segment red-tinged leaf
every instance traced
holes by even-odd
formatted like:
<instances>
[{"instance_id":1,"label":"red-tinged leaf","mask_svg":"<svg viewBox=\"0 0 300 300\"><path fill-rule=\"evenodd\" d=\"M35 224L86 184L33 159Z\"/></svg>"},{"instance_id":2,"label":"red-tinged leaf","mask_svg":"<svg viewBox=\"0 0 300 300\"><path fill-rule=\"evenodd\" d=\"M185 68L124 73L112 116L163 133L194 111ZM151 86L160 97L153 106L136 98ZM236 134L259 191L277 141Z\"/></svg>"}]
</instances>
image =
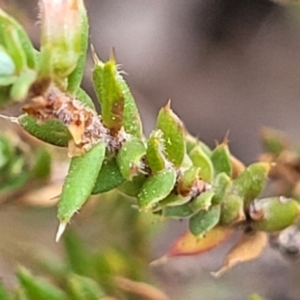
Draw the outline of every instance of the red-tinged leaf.
<instances>
[{"instance_id":1,"label":"red-tinged leaf","mask_svg":"<svg viewBox=\"0 0 300 300\"><path fill-rule=\"evenodd\" d=\"M166 261L170 258L178 256L197 255L201 254L210 250L211 250L227 240L231 235L235 231L231 228L219 226L217 226L211 230L201 239L195 236L189 231L187 231L175 241L167 253L167 254L151 263L152 265L156 265L162 263Z\"/></svg>"},{"instance_id":2,"label":"red-tinged leaf","mask_svg":"<svg viewBox=\"0 0 300 300\"><path fill-rule=\"evenodd\" d=\"M244 234L242 236L235 246L228 253L225 258L224 264L222 268L216 272L211 273L215 277L219 277L225 272L229 270L237 264L243 262L249 261L257 258L262 252L267 243L268 239L266 233L257 231L259 232Z\"/></svg>"}]
</instances>

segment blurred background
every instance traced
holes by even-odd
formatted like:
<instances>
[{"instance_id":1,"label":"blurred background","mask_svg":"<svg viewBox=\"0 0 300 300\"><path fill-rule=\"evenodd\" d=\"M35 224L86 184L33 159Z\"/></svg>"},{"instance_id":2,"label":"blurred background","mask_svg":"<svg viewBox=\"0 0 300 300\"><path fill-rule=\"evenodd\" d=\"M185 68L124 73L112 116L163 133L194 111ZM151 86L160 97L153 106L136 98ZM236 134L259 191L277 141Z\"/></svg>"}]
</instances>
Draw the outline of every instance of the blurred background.
<instances>
[{"instance_id":1,"label":"blurred background","mask_svg":"<svg viewBox=\"0 0 300 300\"><path fill-rule=\"evenodd\" d=\"M157 112L171 98L173 109L181 118L190 132L212 147L216 140L221 141L229 129L230 149L238 158L247 163L255 161L260 151L258 131L264 125L285 131L294 139L300 139L300 125L299 121L300 105L300 9L294 4L285 5L265 0L189 0L185 1L173 0L149 1L123 0L85 0L91 24L90 37L100 59L107 59L112 47L116 48L117 59L126 73L126 78L136 98L145 126L145 133L149 134L154 125ZM253 292L258 292L268 300L299 300L300 264L283 259L276 251L269 249L256 261L237 267L220 279L213 279L209 273L220 266L225 252L230 246L229 242L222 248L199 257L178 259L158 268L152 270L161 286L174 300L185 299L237 300L244 299ZM41 224L38 229L30 225L31 219L14 207L8 207L0 212L0 232L1 248L6 249L11 235L5 231L18 221L17 239L37 239L59 251L59 246L52 243L55 228L54 213L42 213L46 220L42 222L40 213L30 212L34 224ZM39 34L37 1L7 0L3 1L23 22L38 47ZM152 226L157 229L149 245L153 258L163 255L174 238L184 230L184 224L172 223ZM92 61L90 56L83 86L92 94L91 77ZM3 260L0 264L1 276L5 276L8 263ZM24 228L20 219L29 224L30 232L19 234Z\"/></svg>"}]
</instances>

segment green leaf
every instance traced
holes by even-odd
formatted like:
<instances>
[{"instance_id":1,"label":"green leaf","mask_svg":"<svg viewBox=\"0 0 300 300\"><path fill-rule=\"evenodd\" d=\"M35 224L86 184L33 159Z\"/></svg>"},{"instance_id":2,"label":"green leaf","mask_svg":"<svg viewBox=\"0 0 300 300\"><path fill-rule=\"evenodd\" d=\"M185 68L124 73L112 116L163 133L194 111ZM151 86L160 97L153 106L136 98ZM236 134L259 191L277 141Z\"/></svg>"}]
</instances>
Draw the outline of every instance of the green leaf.
<instances>
[{"instance_id":1,"label":"green leaf","mask_svg":"<svg viewBox=\"0 0 300 300\"><path fill-rule=\"evenodd\" d=\"M72 300L98 300L105 296L104 292L102 290L96 282L90 278L81 276L74 274L73 273L69 279L69 284L70 295L72 296Z\"/></svg>"},{"instance_id":2,"label":"green leaf","mask_svg":"<svg viewBox=\"0 0 300 300\"><path fill-rule=\"evenodd\" d=\"M160 209L166 206L179 206L184 204L191 200L191 196L188 196L184 197L180 195L174 190L165 198L158 203L157 205L157 209Z\"/></svg>"},{"instance_id":3,"label":"green leaf","mask_svg":"<svg viewBox=\"0 0 300 300\"><path fill-rule=\"evenodd\" d=\"M92 46L92 54L94 62L94 67L92 72L93 80L93 85L97 98L98 101L101 107L102 107L103 103L102 94L102 83L103 75L104 63L101 61L99 59L94 51L94 49Z\"/></svg>"},{"instance_id":4,"label":"green leaf","mask_svg":"<svg viewBox=\"0 0 300 300\"><path fill-rule=\"evenodd\" d=\"M215 204L220 204L222 201L225 195L226 191L230 185L231 184L231 180L229 176L225 173L221 173L217 174L212 183L212 191L214 192L214 196L212 200L212 203Z\"/></svg>"},{"instance_id":5,"label":"green leaf","mask_svg":"<svg viewBox=\"0 0 300 300\"><path fill-rule=\"evenodd\" d=\"M0 86L5 87L9 87L9 91L10 89L12 84L13 85L18 79L18 77L14 75L10 75L4 76L0 75L1 76L0 79ZM8 92L7 96L7 100L9 100L11 97Z\"/></svg>"},{"instance_id":6,"label":"green leaf","mask_svg":"<svg viewBox=\"0 0 300 300\"><path fill-rule=\"evenodd\" d=\"M220 212L221 210L219 205L215 205L215 206L210 207L210 209L206 211L205 210L201 210L196 214L190 218L189 224L189 228L191 232L191 233L200 238L203 238L203 236L217 225L219 221L220 217Z\"/></svg>"},{"instance_id":7,"label":"green leaf","mask_svg":"<svg viewBox=\"0 0 300 300\"><path fill-rule=\"evenodd\" d=\"M243 198L237 195L232 194L228 193L224 198L221 204L221 215L220 222L223 224L232 224L241 221L245 220L245 217L243 207Z\"/></svg>"},{"instance_id":8,"label":"green leaf","mask_svg":"<svg viewBox=\"0 0 300 300\"><path fill-rule=\"evenodd\" d=\"M22 45L22 48L26 55L27 62L27 66L32 69L36 69L36 63L35 50L26 32L23 28L17 21L7 14L1 9L0 10L0 26L5 29L9 26L10 26L15 29L18 35L18 37L20 41L20 45ZM1 37L0 40L1 42Z\"/></svg>"},{"instance_id":9,"label":"green leaf","mask_svg":"<svg viewBox=\"0 0 300 300\"><path fill-rule=\"evenodd\" d=\"M0 171L3 171L6 166L12 161L13 157L13 150L11 142L10 142L6 136L2 135L0 135Z\"/></svg>"},{"instance_id":10,"label":"green leaf","mask_svg":"<svg viewBox=\"0 0 300 300\"><path fill-rule=\"evenodd\" d=\"M246 170L238 177L234 180L231 189L231 193L237 195L244 197L244 207L248 207L251 202L259 196L265 187L267 181L268 175L270 168L270 163L259 162L258 163L254 163L248 166Z\"/></svg>"},{"instance_id":11,"label":"green leaf","mask_svg":"<svg viewBox=\"0 0 300 300\"><path fill-rule=\"evenodd\" d=\"M91 275L93 271L93 265L90 254L85 247L83 242L72 230L67 230L63 237L64 247L66 254L66 260L70 267L73 272L82 275Z\"/></svg>"},{"instance_id":12,"label":"green leaf","mask_svg":"<svg viewBox=\"0 0 300 300\"><path fill-rule=\"evenodd\" d=\"M199 173L199 178L200 178L209 183L213 180L214 172L213 165L210 159L207 155L203 150L200 144L197 144L191 151L189 155L194 165L195 166L200 168Z\"/></svg>"},{"instance_id":13,"label":"green leaf","mask_svg":"<svg viewBox=\"0 0 300 300\"><path fill-rule=\"evenodd\" d=\"M276 156L278 156L281 152L287 148L289 148L290 144L286 137L284 136L282 132L268 128L263 128L260 133L261 136L262 144L264 151L268 152Z\"/></svg>"},{"instance_id":14,"label":"green leaf","mask_svg":"<svg viewBox=\"0 0 300 300\"><path fill-rule=\"evenodd\" d=\"M115 157L111 157L111 158L104 160L102 167L97 177L95 185L93 189L92 194L97 194L106 192L111 190L117 187L122 184L125 180L122 175L121 173Z\"/></svg>"},{"instance_id":15,"label":"green leaf","mask_svg":"<svg viewBox=\"0 0 300 300\"><path fill-rule=\"evenodd\" d=\"M1 281L0 282L0 299L3 300L9 300L11 299L8 292L3 285Z\"/></svg>"},{"instance_id":16,"label":"green leaf","mask_svg":"<svg viewBox=\"0 0 300 300\"><path fill-rule=\"evenodd\" d=\"M292 199L288 199L283 197L271 197L253 201L250 207L250 216L252 220L251 227L255 230L270 232L279 231L284 229L288 227L294 223L299 219L300 213L300 208L299 204L296 200Z\"/></svg>"},{"instance_id":17,"label":"green leaf","mask_svg":"<svg viewBox=\"0 0 300 300\"><path fill-rule=\"evenodd\" d=\"M0 108L2 108L9 104L12 100L10 97L10 87L8 86L0 86Z\"/></svg>"},{"instance_id":18,"label":"green leaf","mask_svg":"<svg viewBox=\"0 0 300 300\"><path fill-rule=\"evenodd\" d=\"M214 196L215 195L213 191L209 190L204 192L203 192L198 196L194 199L192 200L191 205L192 209L196 212L197 212L200 210L207 210L211 207L212 203L212 200Z\"/></svg>"},{"instance_id":19,"label":"green leaf","mask_svg":"<svg viewBox=\"0 0 300 300\"><path fill-rule=\"evenodd\" d=\"M13 60L14 64L15 64L17 73L19 73L19 74L27 68L26 63L27 65L26 56L26 55L23 49L16 29L10 25L6 26L6 30L2 33L2 37L4 41L5 48Z\"/></svg>"},{"instance_id":20,"label":"green leaf","mask_svg":"<svg viewBox=\"0 0 300 300\"><path fill-rule=\"evenodd\" d=\"M124 99L123 122L123 126L126 132L137 138L142 138L143 135L142 130L142 125L137 107L134 99L127 84L120 73L116 67L116 79L121 90ZM93 72L93 83L96 94L101 107L103 106L104 100L102 95L102 91L104 68L104 62L100 61L93 50L94 67Z\"/></svg>"},{"instance_id":21,"label":"green leaf","mask_svg":"<svg viewBox=\"0 0 300 300\"><path fill-rule=\"evenodd\" d=\"M22 288L18 287L18 288L14 293L12 298L10 299L15 300L30 300L29 297L28 299L25 293L25 290Z\"/></svg>"},{"instance_id":22,"label":"green leaf","mask_svg":"<svg viewBox=\"0 0 300 300\"><path fill-rule=\"evenodd\" d=\"M82 103L86 106L94 110L95 110L95 106L92 100L88 94L83 89L79 88L78 90L77 88L76 94L76 98Z\"/></svg>"},{"instance_id":23,"label":"green leaf","mask_svg":"<svg viewBox=\"0 0 300 300\"><path fill-rule=\"evenodd\" d=\"M147 162L152 172L156 173L170 166L170 162L166 159L165 152L165 141L163 137L163 132L159 129L153 130L147 142L147 149L146 154Z\"/></svg>"},{"instance_id":24,"label":"green leaf","mask_svg":"<svg viewBox=\"0 0 300 300\"><path fill-rule=\"evenodd\" d=\"M100 142L82 156L72 158L69 169L68 174L65 180L63 188L58 205L58 218L62 224L66 224L70 219L81 207L85 203L87 199L90 195L93 189L104 159L105 151L105 143Z\"/></svg>"},{"instance_id":25,"label":"green leaf","mask_svg":"<svg viewBox=\"0 0 300 300\"><path fill-rule=\"evenodd\" d=\"M144 157L146 153L146 149L144 143L138 140L134 139L133 139L124 143L117 156L117 162L121 173L125 179L130 180L134 177L141 173L144 166L144 162L142 162L142 158Z\"/></svg>"},{"instance_id":26,"label":"green leaf","mask_svg":"<svg viewBox=\"0 0 300 300\"><path fill-rule=\"evenodd\" d=\"M49 177L49 176L51 172L51 156L49 152L45 149L41 148L39 148L37 152L35 154L35 164L32 171L33 176L39 179L43 179Z\"/></svg>"},{"instance_id":27,"label":"green leaf","mask_svg":"<svg viewBox=\"0 0 300 300\"><path fill-rule=\"evenodd\" d=\"M0 42L6 49L12 58L18 70L21 71L23 68L25 66L31 69L36 69L36 63L35 50L26 32L20 24L10 16L5 13L1 8L0 10Z\"/></svg>"},{"instance_id":28,"label":"green leaf","mask_svg":"<svg viewBox=\"0 0 300 300\"><path fill-rule=\"evenodd\" d=\"M88 47L89 30L89 26L87 13L85 8L83 7L82 6L81 18L82 16L81 23L82 23L80 27L81 29L81 37L80 42L81 40L80 49L80 55L78 59L76 67L68 77L68 85L67 90L70 94L74 94L77 93L81 83L83 77L86 64L86 55Z\"/></svg>"},{"instance_id":29,"label":"green leaf","mask_svg":"<svg viewBox=\"0 0 300 300\"><path fill-rule=\"evenodd\" d=\"M19 281L21 285L24 289L27 296L30 300L66 300L67 298L66 294L58 288L43 279L39 277L34 277L24 268L20 268L17 273L17 276Z\"/></svg>"},{"instance_id":30,"label":"green leaf","mask_svg":"<svg viewBox=\"0 0 300 300\"><path fill-rule=\"evenodd\" d=\"M32 117L25 114L18 117L18 121L25 131L37 138L45 142L56 146L63 147L67 147L71 136L68 130L60 121L56 120L48 120L40 124L39 121Z\"/></svg>"},{"instance_id":31,"label":"green leaf","mask_svg":"<svg viewBox=\"0 0 300 300\"><path fill-rule=\"evenodd\" d=\"M14 62L10 55L4 49L3 50L0 44L0 63L1 67L0 72L1 80L2 78L2 76L10 76L14 74L15 73L16 67ZM1 85L3 85L1 82L0 80Z\"/></svg>"},{"instance_id":32,"label":"green leaf","mask_svg":"<svg viewBox=\"0 0 300 300\"><path fill-rule=\"evenodd\" d=\"M223 172L226 174L230 177L232 176L232 166L230 156L230 154L227 141L226 140L221 144L217 145L215 149L213 151L211 156L211 160L213 164L214 170L216 175Z\"/></svg>"},{"instance_id":33,"label":"green leaf","mask_svg":"<svg viewBox=\"0 0 300 300\"><path fill-rule=\"evenodd\" d=\"M170 101L168 104L160 110L157 120L157 128L163 132L163 136L166 142L165 144L166 150L166 155L167 157L175 167L179 168L183 161L186 149L183 124L182 123L178 116L174 114L170 107Z\"/></svg>"},{"instance_id":34,"label":"green leaf","mask_svg":"<svg viewBox=\"0 0 300 300\"><path fill-rule=\"evenodd\" d=\"M146 179L145 175L140 175L133 177L134 178L130 181L126 181L124 182L119 186L117 188L117 189L122 195L127 197L136 199L141 190L142 187L147 178Z\"/></svg>"},{"instance_id":35,"label":"green leaf","mask_svg":"<svg viewBox=\"0 0 300 300\"><path fill-rule=\"evenodd\" d=\"M184 203L186 204L175 206L168 206L164 207L162 211L162 215L167 218L180 219L189 218L195 213L193 209L191 208L190 203Z\"/></svg>"},{"instance_id":36,"label":"green leaf","mask_svg":"<svg viewBox=\"0 0 300 300\"><path fill-rule=\"evenodd\" d=\"M138 109L136 105L136 103L126 82L118 71L117 78L117 79L123 94L125 103L124 102L123 124L125 131L133 136L138 138L142 138L143 136L143 130L141 121Z\"/></svg>"},{"instance_id":37,"label":"green leaf","mask_svg":"<svg viewBox=\"0 0 300 300\"><path fill-rule=\"evenodd\" d=\"M181 175L178 180L177 189L178 194L179 194L184 197L190 195L193 189L193 188L197 187L199 170L199 167L191 166L191 167L185 170Z\"/></svg>"},{"instance_id":38,"label":"green leaf","mask_svg":"<svg viewBox=\"0 0 300 300\"><path fill-rule=\"evenodd\" d=\"M25 100L27 97L32 84L33 84L36 79L37 75L35 71L28 69L23 72L20 75L13 85L10 92L10 98L17 101Z\"/></svg>"},{"instance_id":39,"label":"green leaf","mask_svg":"<svg viewBox=\"0 0 300 300\"><path fill-rule=\"evenodd\" d=\"M169 169L153 175L151 177L147 178L142 187L140 192L138 196L138 202L141 209L146 210L152 209L156 204L167 196L171 192L174 187L176 180L176 173L174 169Z\"/></svg>"},{"instance_id":40,"label":"green leaf","mask_svg":"<svg viewBox=\"0 0 300 300\"><path fill-rule=\"evenodd\" d=\"M122 92L121 88L117 80L117 68L115 60L112 58L104 64L102 73L101 88L101 111L103 123L105 126L111 130L112 134L116 134L120 130L123 125L124 101L124 96Z\"/></svg>"}]
</instances>

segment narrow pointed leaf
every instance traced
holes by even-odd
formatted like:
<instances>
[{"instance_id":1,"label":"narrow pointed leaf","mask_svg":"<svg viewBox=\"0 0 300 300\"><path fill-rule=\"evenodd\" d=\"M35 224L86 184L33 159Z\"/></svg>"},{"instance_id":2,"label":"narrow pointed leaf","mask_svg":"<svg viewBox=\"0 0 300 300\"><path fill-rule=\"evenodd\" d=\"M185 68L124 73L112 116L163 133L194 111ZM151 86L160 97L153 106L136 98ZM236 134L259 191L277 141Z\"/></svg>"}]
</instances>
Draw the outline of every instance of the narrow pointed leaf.
<instances>
[{"instance_id":1,"label":"narrow pointed leaf","mask_svg":"<svg viewBox=\"0 0 300 300\"><path fill-rule=\"evenodd\" d=\"M220 204L222 201L225 195L227 189L230 185L231 184L231 180L229 176L225 173L220 173L218 174L217 174L212 183L212 190L214 193L214 195L212 201L213 204Z\"/></svg>"},{"instance_id":2,"label":"narrow pointed leaf","mask_svg":"<svg viewBox=\"0 0 300 300\"><path fill-rule=\"evenodd\" d=\"M174 114L170 107L170 101L166 106L161 109L158 115L157 122L157 128L163 132L163 136L166 142L165 146L166 148L166 154L168 159L173 163L175 167L180 167L183 161L186 150L183 124L182 123L178 116Z\"/></svg>"},{"instance_id":3,"label":"narrow pointed leaf","mask_svg":"<svg viewBox=\"0 0 300 300\"><path fill-rule=\"evenodd\" d=\"M263 190L267 182L268 175L270 168L270 163L257 162L259 163L254 163L248 166L246 170L238 177L234 180L230 191L234 194L244 197L244 207L248 207L251 202L258 197Z\"/></svg>"},{"instance_id":4,"label":"narrow pointed leaf","mask_svg":"<svg viewBox=\"0 0 300 300\"><path fill-rule=\"evenodd\" d=\"M143 168L144 162L142 162L142 158L144 157L146 153L146 149L144 143L138 140L134 139L133 139L124 143L117 156L117 162L121 173L125 179L130 180L134 177L141 173Z\"/></svg>"},{"instance_id":5,"label":"narrow pointed leaf","mask_svg":"<svg viewBox=\"0 0 300 300\"><path fill-rule=\"evenodd\" d=\"M103 71L101 85L101 111L103 123L106 127L110 129L113 133L117 133L123 125L124 101L124 96L122 92L121 88L117 80L117 69L116 62L112 59L111 59L105 63L103 67Z\"/></svg>"},{"instance_id":6,"label":"narrow pointed leaf","mask_svg":"<svg viewBox=\"0 0 300 300\"><path fill-rule=\"evenodd\" d=\"M60 221L64 223L68 222L75 212L77 212L86 201L92 192L98 175L101 168L105 153L105 144L102 142L100 142L82 156L72 158L69 169L68 174L65 180L63 188L58 205L58 217Z\"/></svg>"},{"instance_id":7,"label":"narrow pointed leaf","mask_svg":"<svg viewBox=\"0 0 300 300\"><path fill-rule=\"evenodd\" d=\"M82 12L81 13L81 23L82 23L80 27L81 29L80 50L80 55L78 59L76 67L68 77L68 84L67 91L71 94L75 94L78 90L81 84L84 73L86 62L86 55L88 47L89 30L89 26L87 14L86 10L83 5L82 7L81 5Z\"/></svg>"},{"instance_id":8,"label":"narrow pointed leaf","mask_svg":"<svg viewBox=\"0 0 300 300\"><path fill-rule=\"evenodd\" d=\"M170 166L170 162L166 159L165 146L165 140L163 137L163 133L160 129L156 129L151 133L149 138L147 142L147 149L146 154L147 162L152 172L156 173L164 169L169 166Z\"/></svg>"},{"instance_id":9,"label":"narrow pointed leaf","mask_svg":"<svg viewBox=\"0 0 300 300\"><path fill-rule=\"evenodd\" d=\"M5 32L1 32L2 37L4 46L6 50L12 58L16 67L17 74L19 74L24 71L27 67L27 63L26 54L23 49L21 43L17 30L12 25L8 25L4 31ZM3 29L3 24L0 28L1 29Z\"/></svg>"},{"instance_id":10,"label":"narrow pointed leaf","mask_svg":"<svg viewBox=\"0 0 300 300\"><path fill-rule=\"evenodd\" d=\"M124 101L123 122L123 126L126 132L130 134L135 137L140 138L143 136L142 128L142 124L140 118L137 106L129 88L126 82L120 73L120 71L116 70L116 79L121 90ZM103 106L104 102L102 91L104 69L104 63L98 59L97 55L93 52L94 65L93 74L93 83L96 94L101 107Z\"/></svg>"},{"instance_id":11,"label":"narrow pointed leaf","mask_svg":"<svg viewBox=\"0 0 300 300\"><path fill-rule=\"evenodd\" d=\"M31 300L39 300L43 299L48 300L66 300L67 298L65 293L61 290L43 279L39 277L34 277L24 268L20 268L17 273L18 280L25 291L26 296Z\"/></svg>"},{"instance_id":12,"label":"narrow pointed leaf","mask_svg":"<svg viewBox=\"0 0 300 300\"><path fill-rule=\"evenodd\" d=\"M189 224L189 228L192 234L193 234L199 238L203 238L203 236L218 224L220 217L220 205L216 205L211 207L206 212L205 210L201 210L196 214L190 218Z\"/></svg>"},{"instance_id":13,"label":"narrow pointed leaf","mask_svg":"<svg viewBox=\"0 0 300 300\"><path fill-rule=\"evenodd\" d=\"M143 131L142 124L139 113L136 103L126 82L118 71L117 78L118 82L121 88L124 98L125 103L124 106L123 120L123 124L125 131L133 136L138 138L142 138L143 136Z\"/></svg>"},{"instance_id":14,"label":"narrow pointed leaf","mask_svg":"<svg viewBox=\"0 0 300 300\"><path fill-rule=\"evenodd\" d=\"M95 185L93 189L92 194L97 194L106 192L111 190L117 187L122 184L125 180L121 173L117 163L115 157L114 157L104 160L102 167L97 177Z\"/></svg>"},{"instance_id":15,"label":"narrow pointed leaf","mask_svg":"<svg viewBox=\"0 0 300 300\"><path fill-rule=\"evenodd\" d=\"M174 187L176 180L176 173L173 169L169 169L153 175L147 179L144 183L138 196L138 202L141 209L147 210L153 208L156 204L167 196L171 192Z\"/></svg>"},{"instance_id":16,"label":"narrow pointed leaf","mask_svg":"<svg viewBox=\"0 0 300 300\"><path fill-rule=\"evenodd\" d=\"M210 157L212 153L212 151L208 145L207 145L202 141L201 141L197 138L191 135L189 132L185 131L185 132L186 150L188 154L189 154L192 149L196 147L194 146L200 145L201 148L208 157Z\"/></svg>"},{"instance_id":17,"label":"narrow pointed leaf","mask_svg":"<svg viewBox=\"0 0 300 300\"><path fill-rule=\"evenodd\" d=\"M14 28L17 32L18 38L20 41L20 45L22 45L22 48L26 56L26 63L29 68L34 69L35 69L36 65L36 61L35 50L26 32L20 24L14 19L10 16L5 13L1 8L0 10L0 22L1 26L4 30L8 27Z\"/></svg>"},{"instance_id":18,"label":"narrow pointed leaf","mask_svg":"<svg viewBox=\"0 0 300 300\"><path fill-rule=\"evenodd\" d=\"M35 69L36 63L35 50L27 34L21 25L15 20L10 16L5 13L1 8L0 10L0 31L1 35L0 40L0 44L4 46L12 58L17 68L18 72L22 71L26 68Z\"/></svg>"},{"instance_id":19,"label":"narrow pointed leaf","mask_svg":"<svg viewBox=\"0 0 300 300\"><path fill-rule=\"evenodd\" d=\"M268 238L266 234L262 232L253 232L248 234L244 234L237 243L230 251L226 256L223 267L219 271L212 273L213 276L218 277L222 275L225 272L229 270L237 264L243 262L249 261L257 258L262 252L267 243Z\"/></svg>"},{"instance_id":20,"label":"narrow pointed leaf","mask_svg":"<svg viewBox=\"0 0 300 300\"><path fill-rule=\"evenodd\" d=\"M37 138L45 142L56 146L63 147L67 147L71 136L68 130L60 121L56 120L48 120L43 123L39 123L36 119L26 114L19 116L18 121L25 131Z\"/></svg>"},{"instance_id":21,"label":"narrow pointed leaf","mask_svg":"<svg viewBox=\"0 0 300 300\"><path fill-rule=\"evenodd\" d=\"M212 163L210 159L199 144L197 144L191 151L189 155L194 165L195 166L200 168L199 173L199 177L205 181L207 182L211 182L213 178L214 174L213 164Z\"/></svg>"},{"instance_id":22,"label":"narrow pointed leaf","mask_svg":"<svg viewBox=\"0 0 300 300\"><path fill-rule=\"evenodd\" d=\"M94 62L94 67L92 72L93 80L93 84L94 88L98 101L101 107L103 105L102 92L102 83L103 73L104 63L101 61L100 61L95 52L93 46L92 48L92 54Z\"/></svg>"},{"instance_id":23,"label":"narrow pointed leaf","mask_svg":"<svg viewBox=\"0 0 300 300\"><path fill-rule=\"evenodd\" d=\"M97 283L97 282L90 278L74 274L73 273L69 279L68 286L69 284L70 295L72 295L72 299L75 300L98 300L105 296L105 294L102 290Z\"/></svg>"},{"instance_id":24,"label":"narrow pointed leaf","mask_svg":"<svg viewBox=\"0 0 300 300\"><path fill-rule=\"evenodd\" d=\"M229 176L230 178L232 175L232 171L231 158L228 146L227 141L226 141L221 144L217 145L217 146L213 151L211 156L211 160L213 164L215 175L223 172Z\"/></svg>"}]
</instances>

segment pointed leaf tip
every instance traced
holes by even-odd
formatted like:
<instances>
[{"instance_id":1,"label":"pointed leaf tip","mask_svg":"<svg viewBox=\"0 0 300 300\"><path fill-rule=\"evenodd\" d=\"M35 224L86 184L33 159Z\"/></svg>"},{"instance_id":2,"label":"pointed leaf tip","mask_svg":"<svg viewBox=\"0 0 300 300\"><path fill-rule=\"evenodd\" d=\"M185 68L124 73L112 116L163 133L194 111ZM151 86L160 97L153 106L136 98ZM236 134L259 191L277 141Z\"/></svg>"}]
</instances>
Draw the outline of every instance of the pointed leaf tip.
<instances>
[{"instance_id":1,"label":"pointed leaf tip","mask_svg":"<svg viewBox=\"0 0 300 300\"><path fill-rule=\"evenodd\" d=\"M60 242L59 241L66 228L67 224L66 222L61 222L59 225L56 235L55 240L56 242Z\"/></svg>"},{"instance_id":2,"label":"pointed leaf tip","mask_svg":"<svg viewBox=\"0 0 300 300\"><path fill-rule=\"evenodd\" d=\"M110 61L116 62L116 51L114 47L112 47L109 57Z\"/></svg>"},{"instance_id":3,"label":"pointed leaf tip","mask_svg":"<svg viewBox=\"0 0 300 300\"><path fill-rule=\"evenodd\" d=\"M170 98L164 108L167 110L170 110L171 108L171 100Z\"/></svg>"},{"instance_id":4,"label":"pointed leaf tip","mask_svg":"<svg viewBox=\"0 0 300 300\"><path fill-rule=\"evenodd\" d=\"M155 261L150 262L149 266L151 267L155 267L160 266L164 264L169 260L169 256L167 255L165 255L159 258L154 260Z\"/></svg>"},{"instance_id":5,"label":"pointed leaf tip","mask_svg":"<svg viewBox=\"0 0 300 300\"><path fill-rule=\"evenodd\" d=\"M94 64L96 64L96 65L100 63L102 63L99 59L97 55L96 51L92 43L91 45L91 53Z\"/></svg>"},{"instance_id":6,"label":"pointed leaf tip","mask_svg":"<svg viewBox=\"0 0 300 300\"><path fill-rule=\"evenodd\" d=\"M268 238L266 233L257 231L253 233L249 234L244 233L238 241L236 245L232 248L226 256L224 263L220 270L216 272L212 272L211 275L217 278L221 276L222 274L226 272L239 263L250 261L255 259L260 255L267 244Z\"/></svg>"},{"instance_id":7,"label":"pointed leaf tip","mask_svg":"<svg viewBox=\"0 0 300 300\"><path fill-rule=\"evenodd\" d=\"M17 117L12 117L1 114L0 113L0 118L6 120L7 120L13 123L19 124L19 121Z\"/></svg>"}]
</instances>

